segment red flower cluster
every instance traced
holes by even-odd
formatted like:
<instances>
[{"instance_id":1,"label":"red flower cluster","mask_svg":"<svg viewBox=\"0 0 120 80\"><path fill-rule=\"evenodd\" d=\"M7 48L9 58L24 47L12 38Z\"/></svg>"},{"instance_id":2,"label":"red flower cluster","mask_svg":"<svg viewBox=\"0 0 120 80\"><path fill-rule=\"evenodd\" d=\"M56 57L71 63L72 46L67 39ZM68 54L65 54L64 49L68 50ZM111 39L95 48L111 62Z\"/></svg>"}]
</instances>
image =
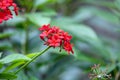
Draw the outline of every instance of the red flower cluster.
<instances>
[{"instance_id":1,"label":"red flower cluster","mask_svg":"<svg viewBox=\"0 0 120 80\"><path fill-rule=\"evenodd\" d=\"M11 18L12 18L12 14L10 10L11 5L14 9L13 11L14 11L17 16L18 12L18 8L16 4L12 2L14 1L12 0L0 0L0 23L2 23L5 19L5 21Z\"/></svg>"},{"instance_id":2,"label":"red flower cluster","mask_svg":"<svg viewBox=\"0 0 120 80\"><path fill-rule=\"evenodd\" d=\"M50 24L46 25L44 25L40 28L38 29L43 32L40 34L40 38L44 41L45 41L45 45L47 45L51 47L55 47L53 48L58 47L60 47L60 52L62 48L63 49L67 51L69 54L70 52L74 53L72 49L72 44L70 44L70 39L71 41L72 36L70 35L66 32L65 32L57 27L56 26L50 27Z\"/></svg>"}]
</instances>

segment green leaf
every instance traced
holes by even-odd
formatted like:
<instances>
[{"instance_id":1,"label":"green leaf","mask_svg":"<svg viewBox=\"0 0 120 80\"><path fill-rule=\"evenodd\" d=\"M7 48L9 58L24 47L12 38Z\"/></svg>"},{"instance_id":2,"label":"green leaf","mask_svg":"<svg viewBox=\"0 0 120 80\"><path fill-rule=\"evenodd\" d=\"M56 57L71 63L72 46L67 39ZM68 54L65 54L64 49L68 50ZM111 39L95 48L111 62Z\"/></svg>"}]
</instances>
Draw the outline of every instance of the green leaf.
<instances>
[{"instance_id":1,"label":"green leaf","mask_svg":"<svg viewBox=\"0 0 120 80\"><path fill-rule=\"evenodd\" d=\"M85 7L78 9L78 12L77 10L73 17L73 19L76 19L76 21L80 21L87 20L87 19L93 17L91 16L96 16L96 18L99 18L104 20L108 22L110 22L116 24L117 23L118 25L119 21L119 17L116 15L114 14L116 13L112 13L106 10L104 10L94 7Z\"/></svg>"},{"instance_id":2,"label":"green leaf","mask_svg":"<svg viewBox=\"0 0 120 80\"><path fill-rule=\"evenodd\" d=\"M42 16L41 14L37 13L30 13L32 14L27 14L26 17L33 23L39 26L42 26L44 24L49 24L51 20L51 18L50 17Z\"/></svg>"},{"instance_id":3,"label":"green leaf","mask_svg":"<svg viewBox=\"0 0 120 80\"><path fill-rule=\"evenodd\" d=\"M118 15L117 17L114 13L110 13L110 12L96 9L92 12L94 12L94 14L101 18L102 18L107 21L112 23L117 24L115 23L119 24L119 20Z\"/></svg>"},{"instance_id":4,"label":"green leaf","mask_svg":"<svg viewBox=\"0 0 120 80\"><path fill-rule=\"evenodd\" d=\"M94 63L105 63L103 61L97 58L95 58L91 56L85 55L87 54L80 52L82 51L79 51L73 47L74 54L70 54L76 58L74 59L76 59L87 62ZM52 52L62 55L69 55L66 51L62 50L60 53L58 48L55 49L51 49L48 51Z\"/></svg>"},{"instance_id":5,"label":"green leaf","mask_svg":"<svg viewBox=\"0 0 120 80\"><path fill-rule=\"evenodd\" d=\"M34 5L37 6L38 6L47 2L49 0L35 0Z\"/></svg>"},{"instance_id":6,"label":"green leaf","mask_svg":"<svg viewBox=\"0 0 120 80\"><path fill-rule=\"evenodd\" d=\"M0 62L0 68L4 67L3 66L2 62L1 64ZM0 59L2 55L2 52L0 52Z\"/></svg>"},{"instance_id":7,"label":"green leaf","mask_svg":"<svg viewBox=\"0 0 120 80\"><path fill-rule=\"evenodd\" d=\"M13 62L18 61L27 61L31 60L31 59L24 55L20 54L12 54L10 55L9 55L4 58L0 60L0 62L4 64Z\"/></svg>"},{"instance_id":8,"label":"green leaf","mask_svg":"<svg viewBox=\"0 0 120 80\"><path fill-rule=\"evenodd\" d=\"M97 58L92 57L94 56L89 56L81 52L74 48L73 51L74 49L74 54L73 55L76 59L89 62L94 63L105 63L103 61Z\"/></svg>"},{"instance_id":9,"label":"green leaf","mask_svg":"<svg viewBox=\"0 0 120 80\"><path fill-rule=\"evenodd\" d=\"M18 77L12 73L0 73L0 79L14 79Z\"/></svg>"},{"instance_id":10,"label":"green leaf","mask_svg":"<svg viewBox=\"0 0 120 80\"><path fill-rule=\"evenodd\" d=\"M26 21L25 17L24 17L21 15L22 16L18 15L20 16L13 15L13 18L8 20L8 21L3 22L3 24L0 24L0 25L4 26L4 24L7 24L7 26L14 26L19 23L21 23L25 21Z\"/></svg>"},{"instance_id":11,"label":"green leaf","mask_svg":"<svg viewBox=\"0 0 120 80\"><path fill-rule=\"evenodd\" d=\"M31 80L27 77L29 76L25 76L27 75L22 71L21 71L16 75L18 76L16 80Z\"/></svg>"},{"instance_id":12,"label":"green leaf","mask_svg":"<svg viewBox=\"0 0 120 80\"><path fill-rule=\"evenodd\" d=\"M31 58L38 54L40 52L34 52L36 53L31 53L26 56L30 58Z\"/></svg>"},{"instance_id":13,"label":"green leaf","mask_svg":"<svg viewBox=\"0 0 120 80\"><path fill-rule=\"evenodd\" d=\"M0 54L0 59L3 53L1 51Z\"/></svg>"},{"instance_id":14,"label":"green leaf","mask_svg":"<svg viewBox=\"0 0 120 80\"><path fill-rule=\"evenodd\" d=\"M0 50L2 50L11 49L12 47L12 45L9 41L5 40L4 41L0 41Z\"/></svg>"},{"instance_id":15,"label":"green leaf","mask_svg":"<svg viewBox=\"0 0 120 80\"><path fill-rule=\"evenodd\" d=\"M106 66L104 66L100 68L102 71L106 71L107 74L111 72L115 69L116 69L117 65L115 64L109 64Z\"/></svg>"},{"instance_id":16,"label":"green leaf","mask_svg":"<svg viewBox=\"0 0 120 80\"><path fill-rule=\"evenodd\" d=\"M13 45L14 44L16 46L20 45L24 45L25 43L25 38L26 40L25 32L26 34L25 30L21 29L16 29L16 31L14 31L14 35L10 38ZM20 38L21 38L21 39L20 40Z\"/></svg>"},{"instance_id":17,"label":"green leaf","mask_svg":"<svg viewBox=\"0 0 120 80\"><path fill-rule=\"evenodd\" d=\"M7 72L21 65L25 63L24 61L20 61L22 62L17 62L13 63L7 67L5 69L3 72Z\"/></svg>"},{"instance_id":18,"label":"green leaf","mask_svg":"<svg viewBox=\"0 0 120 80\"><path fill-rule=\"evenodd\" d=\"M18 16L14 15L14 17L10 20L7 21L7 24L15 26L13 25L15 25L19 23L25 22L26 20L26 19L24 16L20 15Z\"/></svg>"},{"instance_id":19,"label":"green leaf","mask_svg":"<svg viewBox=\"0 0 120 80\"><path fill-rule=\"evenodd\" d=\"M53 10L47 10L43 12L41 12L39 13L43 16L51 17L52 16L56 16L58 14Z\"/></svg>"},{"instance_id":20,"label":"green leaf","mask_svg":"<svg viewBox=\"0 0 120 80\"><path fill-rule=\"evenodd\" d=\"M58 19L52 20L54 21L50 24L58 26L61 28L70 32L70 34L72 34L78 38L86 41L90 41L91 40L99 43L100 41L95 32L89 27L85 25L80 25L73 22L75 21L68 21L68 20L64 18L62 18Z\"/></svg>"},{"instance_id":21,"label":"green leaf","mask_svg":"<svg viewBox=\"0 0 120 80\"><path fill-rule=\"evenodd\" d=\"M9 37L13 34L8 33L0 33L0 39Z\"/></svg>"},{"instance_id":22,"label":"green leaf","mask_svg":"<svg viewBox=\"0 0 120 80\"><path fill-rule=\"evenodd\" d=\"M120 5L120 0L116 0L114 4L115 4L115 5L120 11L120 7L119 3Z\"/></svg>"}]
</instances>

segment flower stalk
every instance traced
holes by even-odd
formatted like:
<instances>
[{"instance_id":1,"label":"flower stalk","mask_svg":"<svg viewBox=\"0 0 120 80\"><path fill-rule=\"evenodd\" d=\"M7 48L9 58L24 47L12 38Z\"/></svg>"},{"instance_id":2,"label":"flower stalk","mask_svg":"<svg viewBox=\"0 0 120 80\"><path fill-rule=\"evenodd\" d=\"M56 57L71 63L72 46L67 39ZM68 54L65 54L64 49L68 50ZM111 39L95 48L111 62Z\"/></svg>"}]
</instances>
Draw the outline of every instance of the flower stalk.
<instances>
[{"instance_id":1,"label":"flower stalk","mask_svg":"<svg viewBox=\"0 0 120 80\"><path fill-rule=\"evenodd\" d=\"M50 48L50 46L48 47L36 55L29 61L27 62L17 70L14 74L17 74L19 72L28 65L41 55L45 52Z\"/></svg>"}]
</instances>

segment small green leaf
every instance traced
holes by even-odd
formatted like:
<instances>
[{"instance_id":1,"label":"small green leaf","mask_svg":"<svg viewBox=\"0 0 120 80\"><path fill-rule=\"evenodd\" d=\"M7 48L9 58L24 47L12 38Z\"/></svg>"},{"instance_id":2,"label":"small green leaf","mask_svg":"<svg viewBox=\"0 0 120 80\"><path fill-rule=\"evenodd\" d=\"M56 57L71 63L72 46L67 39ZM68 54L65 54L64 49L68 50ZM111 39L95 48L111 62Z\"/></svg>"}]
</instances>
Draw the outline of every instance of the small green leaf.
<instances>
[{"instance_id":1,"label":"small green leaf","mask_svg":"<svg viewBox=\"0 0 120 80\"><path fill-rule=\"evenodd\" d=\"M31 59L24 55L20 54L12 54L10 55L9 55L4 58L0 60L0 62L4 64L13 62L18 61L27 61L31 60Z\"/></svg>"},{"instance_id":2,"label":"small green leaf","mask_svg":"<svg viewBox=\"0 0 120 80\"><path fill-rule=\"evenodd\" d=\"M38 52L34 53L31 53L26 56L30 58L31 58L38 54Z\"/></svg>"},{"instance_id":3,"label":"small green leaf","mask_svg":"<svg viewBox=\"0 0 120 80\"><path fill-rule=\"evenodd\" d=\"M14 79L18 77L12 73L0 73L0 79Z\"/></svg>"}]
</instances>

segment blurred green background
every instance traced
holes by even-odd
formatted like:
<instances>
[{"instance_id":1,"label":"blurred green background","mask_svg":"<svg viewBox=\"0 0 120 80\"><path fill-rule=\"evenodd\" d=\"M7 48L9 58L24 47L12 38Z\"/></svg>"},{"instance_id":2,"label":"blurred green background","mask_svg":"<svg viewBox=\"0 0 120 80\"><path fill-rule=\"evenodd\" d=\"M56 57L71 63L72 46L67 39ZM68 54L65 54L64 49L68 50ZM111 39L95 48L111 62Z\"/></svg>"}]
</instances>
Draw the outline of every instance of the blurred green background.
<instances>
[{"instance_id":1,"label":"blurred green background","mask_svg":"<svg viewBox=\"0 0 120 80\"><path fill-rule=\"evenodd\" d=\"M71 41L74 45L74 54L69 55L65 52L64 51L60 52L59 51L58 49L51 49L46 53L41 56L35 61L22 71L18 74L18 76L17 80L89 80L88 75L90 72L90 68L95 64L100 64L102 69L105 70L107 69L107 73L110 73L112 76L112 80L120 80L120 0L15 0L15 1L19 7L19 14L17 17L15 14L14 18L1 24L0 25L0 51L1 59L0 61L3 62L0 66L1 67L0 72L4 71L9 72L17 70L15 68L19 66L24 62L30 59L30 53L36 54L34 52L38 52L47 47L43 45L43 41L39 38L40 31L39 33L38 28L42 26L44 24L48 24L55 25L66 31L68 31L73 37L72 41ZM29 57L29 58L27 57L29 55ZM25 56L22 55L27 55Z\"/></svg>"}]
</instances>

